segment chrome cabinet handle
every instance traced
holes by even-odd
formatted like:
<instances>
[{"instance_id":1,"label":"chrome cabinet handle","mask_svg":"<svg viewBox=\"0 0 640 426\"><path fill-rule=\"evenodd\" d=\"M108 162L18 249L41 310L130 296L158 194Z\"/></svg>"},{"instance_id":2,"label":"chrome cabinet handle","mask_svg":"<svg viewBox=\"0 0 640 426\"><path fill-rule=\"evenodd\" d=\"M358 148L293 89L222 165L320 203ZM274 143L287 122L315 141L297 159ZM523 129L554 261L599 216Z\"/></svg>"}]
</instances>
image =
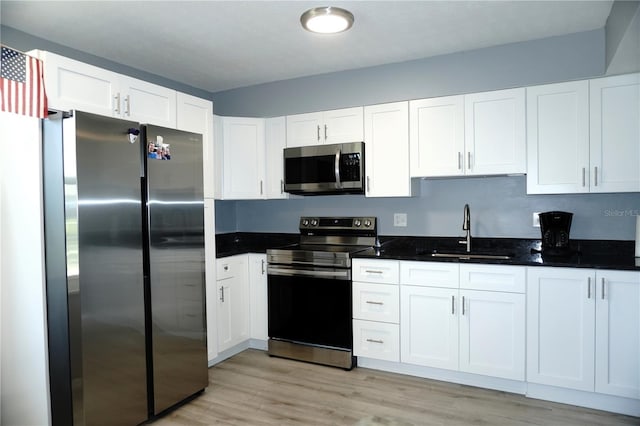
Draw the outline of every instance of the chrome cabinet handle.
<instances>
[{"instance_id":1,"label":"chrome cabinet handle","mask_svg":"<svg viewBox=\"0 0 640 426\"><path fill-rule=\"evenodd\" d=\"M117 93L114 97L115 104L114 108L114 112L117 114L120 114L120 93Z\"/></svg>"},{"instance_id":2,"label":"chrome cabinet handle","mask_svg":"<svg viewBox=\"0 0 640 426\"><path fill-rule=\"evenodd\" d=\"M325 123L324 128L324 138L326 141L328 137L327 134L327 126Z\"/></svg>"},{"instance_id":3,"label":"chrome cabinet handle","mask_svg":"<svg viewBox=\"0 0 640 426\"><path fill-rule=\"evenodd\" d=\"M223 269L226 271L230 270L229 269L229 266L228 265L224 265Z\"/></svg>"},{"instance_id":4,"label":"chrome cabinet handle","mask_svg":"<svg viewBox=\"0 0 640 426\"><path fill-rule=\"evenodd\" d=\"M374 270L365 270L366 273L375 274L382 274L383 272L384 271Z\"/></svg>"},{"instance_id":5,"label":"chrome cabinet handle","mask_svg":"<svg viewBox=\"0 0 640 426\"><path fill-rule=\"evenodd\" d=\"M452 300L451 309L452 307L451 312L453 316L455 313L455 297L456 296L452 295Z\"/></svg>"},{"instance_id":6,"label":"chrome cabinet handle","mask_svg":"<svg viewBox=\"0 0 640 426\"><path fill-rule=\"evenodd\" d=\"M366 185L367 189L366 190L368 194L370 191L370 178L371 177L367 176L366 181Z\"/></svg>"},{"instance_id":7,"label":"chrome cabinet handle","mask_svg":"<svg viewBox=\"0 0 640 426\"><path fill-rule=\"evenodd\" d=\"M458 169L461 170L462 170L462 156L463 158L462 152L458 152Z\"/></svg>"},{"instance_id":8,"label":"chrome cabinet handle","mask_svg":"<svg viewBox=\"0 0 640 426\"><path fill-rule=\"evenodd\" d=\"M367 301L364 303L375 305L384 305L384 303L383 302L371 301Z\"/></svg>"},{"instance_id":9,"label":"chrome cabinet handle","mask_svg":"<svg viewBox=\"0 0 640 426\"><path fill-rule=\"evenodd\" d=\"M582 169L582 186L584 187L586 186L586 182L585 177L586 171L584 167Z\"/></svg>"},{"instance_id":10,"label":"chrome cabinet handle","mask_svg":"<svg viewBox=\"0 0 640 426\"><path fill-rule=\"evenodd\" d=\"M125 110L125 114L128 116L130 116L130 95L127 95L125 98L125 106L126 106Z\"/></svg>"},{"instance_id":11,"label":"chrome cabinet handle","mask_svg":"<svg viewBox=\"0 0 640 426\"><path fill-rule=\"evenodd\" d=\"M366 341L368 342L382 344L385 342L383 340L373 339L367 338Z\"/></svg>"},{"instance_id":12,"label":"chrome cabinet handle","mask_svg":"<svg viewBox=\"0 0 640 426\"><path fill-rule=\"evenodd\" d=\"M263 182L264 181L260 180L260 195L263 195Z\"/></svg>"},{"instance_id":13,"label":"chrome cabinet handle","mask_svg":"<svg viewBox=\"0 0 640 426\"><path fill-rule=\"evenodd\" d=\"M598 186L598 168L596 165L594 168L594 186Z\"/></svg>"},{"instance_id":14,"label":"chrome cabinet handle","mask_svg":"<svg viewBox=\"0 0 640 426\"><path fill-rule=\"evenodd\" d=\"M261 274L264 275L265 273L265 261L263 258L261 261Z\"/></svg>"},{"instance_id":15,"label":"chrome cabinet handle","mask_svg":"<svg viewBox=\"0 0 640 426\"><path fill-rule=\"evenodd\" d=\"M469 150L467 157L467 170L471 170L472 166L471 165L472 158L471 153Z\"/></svg>"},{"instance_id":16,"label":"chrome cabinet handle","mask_svg":"<svg viewBox=\"0 0 640 426\"><path fill-rule=\"evenodd\" d=\"M220 289L221 296L220 297L220 301L224 303L225 299L224 301L224 286L221 286Z\"/></svg>"},{"instance_id":17,"label":"chrome cabinet handle","mask_svg":"<svg viewBox=\"0 0 640 426\"><path fill-rule=\"evenodd\" d=\"M321 126L317 125L317 140L320 141L320 127Z\"/></svg>"},{"instance_id":18,"label":"chrome cabinet handle","mask_svg":"<svg viewBox=\"0 0 640 426\"><path fill-rule=\"evenodd\" d=\"M604 276L601 280L601 299L604 300L605 298L605 280Z\"/></svg>"},{"instance_id":19,"label":"chrome cabinet handle","mask_svg":"<svg viewBox=\"0 0 640 426\"><path fill-rule=\"evenodd\" d=\"M462 315L465 315L465 296L462 296Z\"/></svg>"},{"instance_id":20,"label":"chrome cabinet handle","mask_svg":"<svg viewBox=\"0 0 640 426\"><path fill-rule=\"evenodd\" d=\"M591 297L591 279L592 278L588 277L588 299L592 298Z\"/></svg>"},{"instance_id":21,"label":"chrome cabinet handle","mask_svg":"<svg viewBox=\"0 0 640 426\"><path fill-rule=\"evenodd\" d=\"M284 192L284 182L281 178L280 183L282 184L280 185L281 189L281 194L285 193Z\"/></svg>"}]
</instances>

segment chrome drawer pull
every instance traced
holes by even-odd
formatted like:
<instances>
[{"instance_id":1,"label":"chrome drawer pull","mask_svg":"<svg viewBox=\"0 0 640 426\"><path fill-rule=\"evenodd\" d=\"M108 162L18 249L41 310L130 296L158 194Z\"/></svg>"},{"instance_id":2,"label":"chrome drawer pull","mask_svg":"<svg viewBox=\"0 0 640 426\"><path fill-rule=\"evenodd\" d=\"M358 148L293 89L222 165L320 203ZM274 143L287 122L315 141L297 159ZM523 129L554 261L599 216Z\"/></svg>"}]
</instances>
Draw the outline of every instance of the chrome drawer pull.
<instances>
[{"instance_id":1,"label":"chrome drawer pull","mask_svg":"<svg viewBox=\"0 0 640 426\"><path fill-rule=\"evenodd\" d=\"M382 274L383 272L384 271L374 270L365 270L366 273L377 274Z\"/></svg>"},{"instance_id":2,"label":"chrome drawer pull","mask_svg":"<svg viewBox=\"0 0 640 426\"><path fill-rule=\"evenodd\" d=\"M370 340L369 338L365 340L368 342L382 344L385 342L383 340L371 339Z\"/></svg>"},{"instance_id":3,"label":"chrome drawer pull","mask_svg":"<svg viewBox=\"0 0 640 426\"><path fill-rule=\"evenodd\" d=\"M384 305L384 303L382 302L370 301L366 301L367 304L378 305Z\"/></svg>"}]
</instances>

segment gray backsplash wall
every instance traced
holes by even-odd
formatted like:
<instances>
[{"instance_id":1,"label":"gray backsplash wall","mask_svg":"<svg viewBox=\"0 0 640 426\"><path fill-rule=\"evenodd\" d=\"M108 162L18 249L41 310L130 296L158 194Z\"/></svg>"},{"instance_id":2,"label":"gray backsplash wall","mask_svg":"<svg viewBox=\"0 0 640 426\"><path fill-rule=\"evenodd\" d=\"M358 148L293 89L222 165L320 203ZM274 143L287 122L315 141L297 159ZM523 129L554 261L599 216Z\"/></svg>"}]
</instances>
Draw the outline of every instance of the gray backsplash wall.
<instances>
[{"instance_id":1,"label":"gray backsplash wall","mask_svg":"<svg viewBox=\"0 0 640 426\"><path fill-rule=\"evenodd\" d=\"M296 233L299 216L358 216L373 215L378 218L380 235L448 236L460 236L464 234L462 230L463 206L468 202L471 212L472 235L478 237L501 237L540 238L540 230L532 226L532 213L555 210L574 212L571 238L633 240L635 233L635 215L640 215L640 194L630 194L526 195L526 178L522 176L501 176L499 177L422 180L418 182L419 194L411 198L368 198L352 195L309 197L286 200L216 201L216 228L219 233L236 231L257 232L279 232ZM393 213L406 213L408 220L407 227L393 227ZM235 229L228 217L235 216Z\"/></svg>"}]
</instances>

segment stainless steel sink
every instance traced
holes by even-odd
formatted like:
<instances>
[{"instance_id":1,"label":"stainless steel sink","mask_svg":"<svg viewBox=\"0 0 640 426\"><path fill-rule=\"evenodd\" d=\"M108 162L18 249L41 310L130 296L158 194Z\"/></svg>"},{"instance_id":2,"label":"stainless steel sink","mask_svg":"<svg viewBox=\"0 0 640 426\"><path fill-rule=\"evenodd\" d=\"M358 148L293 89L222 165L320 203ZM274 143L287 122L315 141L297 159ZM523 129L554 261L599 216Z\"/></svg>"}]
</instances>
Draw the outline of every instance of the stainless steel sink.
<instances>
[{"instance_id":1,"label":"stainless steel sink","mask_svg":"<svg viewBox=\"0 0 640 426\"><path fill-rule=\"evenodd\" d=\"M415 251L417 255L421 255L441 258L474 259L501 260L508 260L512 258L514 254L505 252L501 250L477 250L469 252L461 250L428 250L419 249Z\"/></svg>"},{"instance_id":2,"label":"stainless steel sink","mask_svg":"<svg viewBox=\"0 0 640 426\"><path fill-rule=\"evenodd\" d=\"M512 258L512 255L504 254L497 254L475 253L473 252L467 253L465 253L434 252L430 254L433 257L447 258L470 259L476 259L499 260L508 260Z\"/></svg>"}]
</instances>

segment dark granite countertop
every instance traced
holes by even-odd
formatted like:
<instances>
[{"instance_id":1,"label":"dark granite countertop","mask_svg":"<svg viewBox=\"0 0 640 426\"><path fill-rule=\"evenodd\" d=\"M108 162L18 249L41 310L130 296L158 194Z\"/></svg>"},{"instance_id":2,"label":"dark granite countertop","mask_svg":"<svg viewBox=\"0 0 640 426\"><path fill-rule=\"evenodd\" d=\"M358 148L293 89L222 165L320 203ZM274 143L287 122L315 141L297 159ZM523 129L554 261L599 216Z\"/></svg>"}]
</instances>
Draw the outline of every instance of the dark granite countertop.
<instances>
[{"instance_id":1,"label":"dark granite countertop","mask_svg":"<svg viewBox=\"0 0 640 426\"><path fill-rule=\"evenodd\" d=\"M439 252L464 251L464 246L457 243L461 238L445 237L424 237L380 236L381 247L354 254L354 258L369 258L425 261L540 266L632 270L640 270L640 260L634 257L634 241L600 240L571 240L572 253L567 256L552 256L540 252L541 243L539 239L495 238L473 238L473 253L485 253L509 255L510 259L464 259L435 257L431 255L435 249ZM216 235L216 257L221 258L237 254L252 253L265 253L268 248L284 247L299 242L299 234L237 232Z\"/></svg>"},{"instance_id":2,"label":"dark granite countertop","mask_svg":"<svg viewBox=\"0 0 640 426\"><path fill-rule=\"evenodd\" d=\"M282 247L298 243L300 238L299 234L275 233L261 233L239 232L234 233L216 234L216 258L220 258L238 254L251 253L265 253L267 249Z\"/></svg>"},{"instance_id":3,"label":"dark granite countertop","mask_svg":"<svg viewBox=\"0 0 640 426\"><path fill-rule=\"evenodd\" d=\"M508 255L510 259L466 259L435 257L431 254L436 252L444 253L448 252L463 253L465 247L457 242L462 238L440 237L381 237L381 247L354 254L354 258L370 258L427 261L469 263L482 263L512 265L587 268L633 270L640 270L640 259L634 258L634 241L594 240L571 240L571 254L563 256L554 256L540 252L541 241L537 239L487 238L473 238L472 253Z\"/></svg>"}]
</instances>

